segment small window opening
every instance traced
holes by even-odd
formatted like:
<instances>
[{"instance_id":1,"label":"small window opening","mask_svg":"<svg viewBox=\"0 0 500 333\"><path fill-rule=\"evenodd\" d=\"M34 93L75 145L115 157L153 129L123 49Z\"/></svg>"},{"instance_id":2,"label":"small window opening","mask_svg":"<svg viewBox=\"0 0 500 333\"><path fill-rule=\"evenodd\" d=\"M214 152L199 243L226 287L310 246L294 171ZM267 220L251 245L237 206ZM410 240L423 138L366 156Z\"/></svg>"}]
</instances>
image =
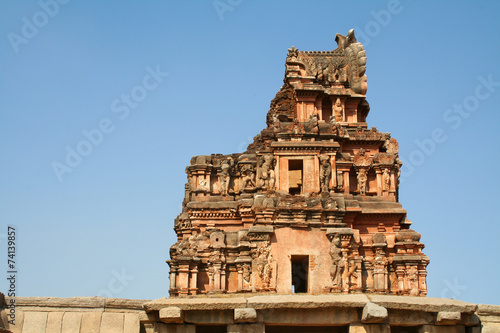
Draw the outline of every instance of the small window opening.
<instances>
[{"instance_id":1,"label":"small window opening","mask_svg":"<svg viewBox=\"0 0 500 333\"><path fill-rule=\"evenodd\" d=\"M293 195L298 195L302 193L302 189L303 167L303 161L301 160L289 160L289 193Z\"/></svg>"},{"instance_id":2,"label":"small window opening","mask_svg":"<svg viewBox=\"0 0 500 333\"><path fill-rule=\"evenodd\" d=\"M309 261L309 257L306 255L295 255L291 257L292 273L292 289L293 293L308 293L308 283Z\"/></svg>"}]
</instances>

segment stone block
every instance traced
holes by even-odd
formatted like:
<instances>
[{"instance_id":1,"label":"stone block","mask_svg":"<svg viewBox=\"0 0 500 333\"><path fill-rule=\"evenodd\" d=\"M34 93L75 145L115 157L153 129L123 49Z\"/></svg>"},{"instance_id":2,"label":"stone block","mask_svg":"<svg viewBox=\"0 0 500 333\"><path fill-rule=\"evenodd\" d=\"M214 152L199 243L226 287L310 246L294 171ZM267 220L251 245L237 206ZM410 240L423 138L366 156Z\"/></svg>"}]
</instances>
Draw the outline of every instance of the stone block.
<instances>
[{"instance_id":1,"label":"stone block","mask_svg":"<svg viewBox=\"0 0 500 333\"><path fill-rule=\"evenodd\" d=\"M446 311L441 311L437 313L436 325L454 325L461 321L461 314L460 312Z\"/></svg>"},{"instance_id":2,"label":"stone block","mask_svg":"<svg viewBox=\"0 0 500 333\"><path fill-rule=\"evenodd\" d=\"M207 325L216 324L228 324L233 323L234 314L233 310L227 310L223 311L219 310L205 310L201 311L184 311L184 321L191 323L204 325L209 324Z\"/></svg>"},{"instance_id":3,"label":"stone block","mask_svg":"<svg viewBox=\"0 0 500 333\"><path fill-rule=\"evenodd\" d=\"M256 309L297 308L302 309L315 308L325 308L329 307L346 308L364 307L369 301L366 295L358 294L351 294L349 295L285 295L263 296L254 296L248 298L248 305Z\"/></svg>"},{"instance_id":4,"label":"stone block","mask_svg":"<svg viewBox=\"0 0 500 333\"><path fill-rule=\"evenodd\" d=\"M481 333L496 333L500 332L500 323L492 322L485 322L487 323L483 323Z\"/></svg>"},{"instance_id":5,"label":"stone block","mask_svg":"<svg viewBox=\"0 0 500 333\"><path fill-rule=\"evenodd\" d=\"M48 313L46 329L47 332L56 333L61 333L63 318L64 312L63 312L57 311L59 312L50 312Z\"/></svg>"},{"instance_id":6,"label":"stone block","mask_svg":"<svg viewBox=\"0 0 500 333\"><path fill-rule=\"evenodd\" d=\"M82 314L81 312L65 312L62 321L62 327L61 331L65 333L80 333L81 322Z\"/></svg>"},{"instance_id":7,"label":"stone block","mask_svg":"<svg viewBox=\"0 0 500 333\"><path fill-rule=\"evenodd\" d=\"M123 333L138 333L140 330L140 325L139 314L135 313L125 313L124 322L124 329Z\"/></svg>"},{"instance_id":8,"label":"stone block","mask_svg":"<svg viewBox=\"0 0 500 333\"><path fill-rule=\"evenodd\" d=\"M251 308L236 308L238 309L234 309L234 321L237 323L246 323L255 322L257 319L257 313L255 309Z\"/></svg>"},{"instance_id":9,"label":"stone block","mask_svg":"<svg viewBox=\"0 0 500 333\"><path fill-rule=\"evenodd\" d=\"M228 333L265 333L265 325L261 323L257 324L253 324L233 325L228 325L227 330Z\"/></svg>"},{"instance_id":10,"label":"stone block","mask_svg":"<svg viewBox=\"0 0 500 333\"><path fill-rule=\"evenodd\" d=\"M388 323L392 326L416 326L428 324L433 323L435 319L436 315L434 313L424 312L426 311L397 310L391 309L393 310L388 310L389 315L388 316Z\"/></svg>"},{"instance_id":11,"label":"stone block","mask_svg":"<svg viewBox=\"0 0 500 333\"><path fill-rule=\"evenodd\" d=\"M144 306L147 312L158 311L165 307L176 306L184 310L222 310L240 308L245 307L248 299L241 297L235 297L233 298L194 298L190 299L184 298L163 298L145 303Z\"/></svg>"},{"instance_id":12,"label":"stone block","mask_svg":"<svg viewBox=\"0 0 500 333\"><path fill-rule=\"evenodd\" d=\"M349 333L390 333L390 329L389 325L385 324L351 324L349 327Z\"/></svg>"},{"instance_id":13,"label":"stone block","mask_svg":"<svg viewBox=\"0 0 500 333\"><path fill-rule=\"evenodd\" d=\"M100 333L100 327L101 323L102 311L94 311L90 312L86 312L82 314L80 333Z\"/></svg>"},{"instance_id":14,"label":"stone block","mask_svg":"<svg viewBox=\"0 0 500 333\"><path fill-rule=\"evenodd\" d=\"M114 313L104 312L103 311L101 320L100 333L123 333L124 323L124 314L122 313Z\"/></svg>"},{"instance_id":15,"label":"stone block","mask_svg":"<svg viewBox=\"0 0 500 333\"><path fill-rule=\"evenodd\" d=\"M448 311L466 313L473 313L478 305L457 300L449 299L426 297L401 296L385 295L370 295L369 298L372 302L385 307L389 310L394 309L401 310L405 310L433 312Z\"/></svg>"},{"instance_id":16,"label":"stone block","mask_svg":"<svg viewBox=\"0 0 500 333\"><path fill-rule=\"evenodd\" d=\"M451 326L443 326L427 325L423 325L421 328L420 333L465 333L465 326L461 325Z\"/></svg>"},{"instance_id":17,"label":"stone block","mask_svg":"<svg viewBox=\"0 0 500 333\"><path fill-rule=\"evenodd\" d=\"M280 308L276 309L266 309L265 311L261 311L259 315L263 317L259 319L267 324L282 325L305 325L316 326L325 325L329 326L338 325L346 325L350 323L359 321L359 317L358 310L354 308L324 308L310 309L306 308L302 309L283 309Z\"/></svg>"},{"instance_id":18,"label":"stone block","mask_svg":"<svg viewBox=\"0 0 500 333\"><path fill-rule=\"evenodd\" d=\"M38 333L45 333L46 329L47 317L47 312L33 312L29 311L31 312L25 312L24 316L23 331L23 332Z\"/></svg>"},{"instance_id":19,"label":"stone block","mask_svg":"<svg viewBox=\"0 0 500 333\"><path fill-rule=\"evenodd\" d=\"M16 308L15 313L15 325L9 324L9 330L13 331L11 332L14 333L22 333L23 325L24 323L24 319L25 311L22 311L18 308Z\"/></svg>"},{"instance_id":20,"label":"stone block","mask_svg":"<svg viewBox=\"0 0 500 333\"><path fill-rule=\"evenodd\" d=\"M363 309L362 313L362 317L361 321L364 323L379 323L385 321L388 317L388 313L387 309L381 306L371 302L368 302Z\"/></svg>"},{"instance_id":21,"label":"stone block","mask_svg":"<svg viewBox=\"0 0 500 333\"><path fill-rule=\"evenodd\" d=\"M167 323L183 323L182 312L181 308L177 307L168 307L161 309L159 312L159 317L162 322Z\"/></svg>"}]
</instances>

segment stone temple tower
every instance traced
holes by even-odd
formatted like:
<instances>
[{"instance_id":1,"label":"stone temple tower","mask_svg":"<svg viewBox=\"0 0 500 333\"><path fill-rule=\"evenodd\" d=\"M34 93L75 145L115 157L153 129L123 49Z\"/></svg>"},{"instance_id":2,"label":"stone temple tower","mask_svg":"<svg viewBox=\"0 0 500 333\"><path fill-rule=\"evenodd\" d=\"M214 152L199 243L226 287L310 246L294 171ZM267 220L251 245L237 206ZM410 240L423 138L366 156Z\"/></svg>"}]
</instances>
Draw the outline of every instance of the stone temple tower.
<instances>
[{"instance_id":1,"label":"stone temple tower","mask_svg":"<svg viewBox=\"0 0 500 333\"><path fill-rule=\"evenodd\" d=\"M176 218L174 228L179 240L170 248L170 297L212 294L239 294L246 293L279 294L303 293L316 294L343 293L373 293L418 296L426 296L426 268L430 260L422 252L424 246L420 241L420 234L409 228L411 223L398 200L399 177L401 165L398 155L398 142L388 134L380 132L374 127L368 128L366 120L370 109L367 100L366 53L351 31L345 36L336 34L337 48L331 51L300 51L294 47L288 50L284 84L271 103L266 120L267 127L256 136L245 152L228 155L214 154L193 157L186 171L188 179L182 213Z\"/></svg>"}]
</instances>

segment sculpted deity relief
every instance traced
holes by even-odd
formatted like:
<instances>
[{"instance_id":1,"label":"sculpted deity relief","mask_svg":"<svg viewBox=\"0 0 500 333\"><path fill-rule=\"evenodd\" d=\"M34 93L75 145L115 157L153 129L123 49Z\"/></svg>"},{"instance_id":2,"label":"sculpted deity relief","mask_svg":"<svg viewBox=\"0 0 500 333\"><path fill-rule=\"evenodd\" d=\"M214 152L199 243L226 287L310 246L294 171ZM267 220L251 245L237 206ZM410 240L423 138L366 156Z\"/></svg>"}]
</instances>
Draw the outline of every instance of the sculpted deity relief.
<instances>
[{"instance_id":1,"label":"sculpted deity relief","mask_svg":"<svg viewBox=\"0 0 500 333\"><path fill-rule=\"evenodd\" d=\"M390 189L390 173L389 169L385 168L383 171L382 178L382 189L384 192L388 192Z\"/></svg>"},{"instance_id":2,"label":"sculpted deity relief","mask_svg":"<svg viewBox=\"0 0 500 333\"><path fill-rule=\"evenodd\" d=\"M335 120L336 122L340 122L344 121L344 108L339 98L338 97L333 108Z\"/></svg>"},{"instance_id":3,"label":"sculpted deity relief","mask_svg":"<svg viewBox=\"0 0 500 333\"><path fill-rule=\"evenodd\" d=\"M228 157L222 161L221 164L220 182L221 186L221 194L224 195L228 195L229 186L231 178L231 170L234 165L234 160L230 157Z\"/></svg>"},{"instance_id":4,"label":"sculpted deity relief","mask_svg":"<svg viewBox=\"0 0 500 333\"><path fill-rule=\"evenodd\" d=\"M241 164L240 167L240 171L242 176L241 181L241 187L242 189L246 189L255 188L255 173L254 166L251 164Z\"/></svg>"},{"instance_id":5,"label":"sculpted deity relief","mask_svg":"<svg viewBox=\"0 0 500 333\"><path fill-rule=\"evenodd\" d=\"M342 284L342 279L343 271L345 267L345 263L342 259L342 254L340 241L340 237L337 235L335 235L331 242L330 250L330 254L332 263L330 274L332 279L332 283L334 288L340 288Z\"/></svg>"},{"instance_id":6,"label":"sculpted deity relief","mask_svg":"<svg viewBox=\"0 0 500 333\"><path fill-rule=\"evenodd\" d=\"M332 174L332 168L330 164L330 157L327 155L321 155L319 156L320 164L320 178L321 192L328 192L329 190L329 185Z\"/></svg>"},{"instance_id":7,"label":"sculpted deity relief","mask_svg":"<svg viewBox=\"0 0 500 333\"><path fill-rule=\"evenodd\" d=\"M366 193L367 182L368 178L367 175L367 171L364 169L359 169L358 172L357 176L358 186L358 193L361 195L365 195Z\"/></svg>"},{"instance_id":8,"label":"sculpted deity relief","mask_svg":"<svg viewBox=\"0 0 500 333\"><path fill-rule=\"evenodd\" d=\"M264 189L269 190L274 189L275 185L275 174L274 167L275 159L272 154L266 154L261 157L259 161L259 174L257 186Z\"/></svg>"}]
</instances>

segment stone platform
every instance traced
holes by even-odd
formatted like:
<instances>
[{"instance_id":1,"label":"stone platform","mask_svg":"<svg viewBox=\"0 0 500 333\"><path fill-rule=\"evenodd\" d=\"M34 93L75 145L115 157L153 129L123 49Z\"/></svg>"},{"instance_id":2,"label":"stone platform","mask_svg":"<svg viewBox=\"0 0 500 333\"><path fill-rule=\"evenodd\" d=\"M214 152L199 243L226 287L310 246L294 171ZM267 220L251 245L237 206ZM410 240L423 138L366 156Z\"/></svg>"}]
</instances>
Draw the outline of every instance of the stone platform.
<instances>
[{"instance_id":1,"label":"stone platform","mask_svg":"<svg viewBox=\"0 0 500 333\"><path fill-rule=\"evenodd\" d=\"M286 295L239 297L164 298L152 301L91 297L62 298L16 297L15 325L8 324L10 309L2 309L0 332L25 333L93 332L106 333L225 332L290 332L403 333L500 333L500 306L469 303L450 299L358 294L354 295Z\"/></svg>"}]
</instances>

